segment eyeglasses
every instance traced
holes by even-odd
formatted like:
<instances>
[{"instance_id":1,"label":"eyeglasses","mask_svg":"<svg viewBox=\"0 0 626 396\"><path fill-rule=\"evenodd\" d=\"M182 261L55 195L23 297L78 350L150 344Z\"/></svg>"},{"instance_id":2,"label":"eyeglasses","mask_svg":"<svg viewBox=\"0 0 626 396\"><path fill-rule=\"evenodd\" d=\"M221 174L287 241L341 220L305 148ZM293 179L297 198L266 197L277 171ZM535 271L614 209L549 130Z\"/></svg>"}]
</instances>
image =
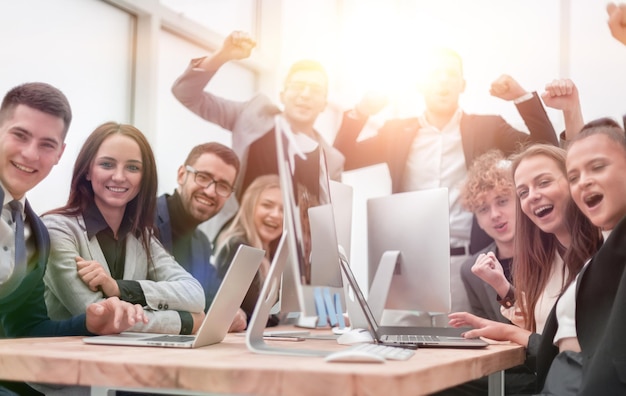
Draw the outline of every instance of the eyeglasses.
<instances>
[{"instance_id":1,"label":"eyeglasses","mask_svg":"<svg viewBox=\"0 0 626 396\"><path fill-rule=\"evenodd\" d=\"M292 82L287 84L286 88L287 90L297 94L302 94L307 87L309 88L309 92L311 96L322 97L326 95L326 88L320 85L303 82Z\"/></svg>"},{"instance_id":2,"label":"eyeglasses","mask_svg":"<svg viewBox=\"0 0 626 396\"><path fill-rule=\"evenodd\" d=\"M235 189L227 183L222 181L218 181L214 179L211 175L205 172L199 171L188 165L186 167L187 171L194 174L194 179L195 183L205 189L209 188L211 185L215 185L215 190L217 194L223 197L229 197Z\"/></svg>"}]
</instances>

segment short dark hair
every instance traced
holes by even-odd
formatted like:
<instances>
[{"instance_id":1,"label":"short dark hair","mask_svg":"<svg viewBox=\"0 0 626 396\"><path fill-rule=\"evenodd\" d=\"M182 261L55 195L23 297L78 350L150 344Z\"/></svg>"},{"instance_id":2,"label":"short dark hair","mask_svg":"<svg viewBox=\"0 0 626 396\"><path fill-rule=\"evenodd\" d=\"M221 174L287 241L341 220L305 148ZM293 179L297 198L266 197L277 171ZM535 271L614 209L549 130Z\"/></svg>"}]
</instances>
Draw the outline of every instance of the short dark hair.
<instances>
[{"instance_id":1,"label":"short dark hair","mask_svg":"<svg viewBox=\"0 0 626 396\"><path fill-rule=\"evenodd\" d=\"M8 91L4 98L0 107L0 123L12 116L15 109L18 105L23 105L48 114L61 118L64 123L64 128L62 138L65 139L68 130L72 119L72 114L70 105L65 95L58 89L46 83L39 82L23 83L15 87Z\"/></svg>"},{"instance_id":2,"label":"short dark hair","mask_svg":"<svg viewBox=\"0 0 626 396\"><path fill-rule=\"evenodd\" d=\"M298 72L303 71L316 71L322 73L328 85L328 75L325 69L321 63L315 60L303 59L305 60L300 60L292 64L289 70L285 79L285 83L289 82L292 76Z\"/></svg>"},{"instance_id":3,"label":"short dark hair","mask_svg":"<svg viewBox=\"0 0 626 396\"><path fill-rule=\"evenodd\" d=\"M603 117L592 121L584 125L580 132L568 142L567 147L569 148L573 143L593 135L600 134L605 135L619 145L626 151L626 135L624 129L619 124L619 123L612 119L607 117Z\"/></svg>"},{"instance_id":4,"label":"short dark hair","mask_svg":"<svg viewBox=\"0 0 626 396\"><path fill-rule=\"evenodd\" d=\"M230 148L222 144L215 142L210 142L195 146L190 152L187 157L184 164L187 165L193 165L201 155L209 153L215 155L227 164L232 166L236 169L236 173L238 173L240 168L240 160L234 151Z\"/></svg>"}]
</instances>

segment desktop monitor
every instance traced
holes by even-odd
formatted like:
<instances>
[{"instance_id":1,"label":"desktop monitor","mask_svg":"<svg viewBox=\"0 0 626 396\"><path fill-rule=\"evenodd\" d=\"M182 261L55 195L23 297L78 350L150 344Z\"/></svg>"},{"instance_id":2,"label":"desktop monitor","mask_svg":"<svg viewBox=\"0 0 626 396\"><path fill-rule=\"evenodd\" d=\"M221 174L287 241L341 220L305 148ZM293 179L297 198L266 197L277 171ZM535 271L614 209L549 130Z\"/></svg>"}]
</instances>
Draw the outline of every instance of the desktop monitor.
<instances>
[{"instance_id":1,"label":"desktop monitor","mask_svg":"<svg viewBox=\"0 0 626 396\"><path fill-rule=\"evenodd\" d=\"M400 252L393 272L386 297L384 308L388 309L430 312L449 312L451 300L450 291L449 209L447 187L401 193L369 199L367 205L368 251L369 284L372 285L377 272L379 263L385 252L394 251ZM384 296L369 296L369 298L385 298Z\"/></svg>"},{"instance_id":2,"label":"desktop monitor","mask_svg":"<svg viewBox=\"0 0 626 396\"><path fill-rule=\"evenodd\" d=\"M338 294L343 298L342 276L340 267L333 207L331 203L331 189L324 154L319 146L305 153L302 147L307 147L307 142L299 141L291 132L287 123L281 119L283 132L276 141L276 147L284 210L284 236L289 251L288 262L283 274L280 302L281 312L300 312L302 317L316 317L317 313L314 294L316 288L324 287L330 289L331 294Z\"/></svg>"},{"instance_id":3,"label":"desktop monitor","mask_svg":"<svg viewBox=\"0 0 626 396\"><path fill-rule=\"evenodd\" d=\"M330 194L329 180L324 153L318 146L312 145L310 140L293 134L288 124L280 114L275 117L276 134L276 150L283 202L284 219L283 233L269 272L265 281L247 332L247 344L252 351L263 353L310 355L326 355L329 351L301 350L268 346L264 341L262 335L268 315L280 291L281 311L301 312L301 316L314 318L317 316L316 303L316 293L323 289L333 296L345 301L333 211Z\"/></svg>"}]
</instances>

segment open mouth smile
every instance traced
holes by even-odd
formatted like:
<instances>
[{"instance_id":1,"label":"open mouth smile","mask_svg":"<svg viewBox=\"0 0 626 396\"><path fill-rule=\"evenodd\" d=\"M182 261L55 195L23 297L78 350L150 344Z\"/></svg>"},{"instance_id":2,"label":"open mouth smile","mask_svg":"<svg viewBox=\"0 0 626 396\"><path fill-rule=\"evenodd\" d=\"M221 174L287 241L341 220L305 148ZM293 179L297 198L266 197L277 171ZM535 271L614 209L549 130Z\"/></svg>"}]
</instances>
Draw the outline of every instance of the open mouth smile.
<instances>
[{"instance_id":1,"label":"open mouth smile","mask_svg":"<svg viewBox=\"0 0 626 396\"><path fill-rule=\"evenodd\" d=\"M541 218L547 215L553 211L554 207L553 205L544 205L534 210L534 214L538 217Z\"/></svg>"}]
</instances>

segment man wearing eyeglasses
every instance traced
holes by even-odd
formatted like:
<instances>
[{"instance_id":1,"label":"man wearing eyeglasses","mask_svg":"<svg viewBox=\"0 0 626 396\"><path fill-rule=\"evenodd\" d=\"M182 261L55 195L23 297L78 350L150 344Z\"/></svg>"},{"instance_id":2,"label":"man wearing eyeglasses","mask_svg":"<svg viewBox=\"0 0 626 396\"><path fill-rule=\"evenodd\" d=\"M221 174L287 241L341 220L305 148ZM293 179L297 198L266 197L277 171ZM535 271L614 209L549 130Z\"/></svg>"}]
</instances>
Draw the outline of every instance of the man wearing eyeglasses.
<instances>
[{"instance_id":1,"label":"man wearing eyeglasses","mask_svg":"<svg viewBox=\"0 0 626 396\"><path fill-rule=\"evenodd\" d=\"M266 95L259 94L246 101L234 101L223 98L204 90L222 66L230 61L248 58L256 43L247 33L236 31L228 36L221 47L210 56L193 59L185 71L175 82L172 88L173 95L186 107L201 117L232 132L232 147L241 160L242 168L236 182L236 198L240 199L249 184L263 174L278 174L274 132L275 126L275 115L280 112L289 125L299 146L306 153L319 149L324 154L330 178L336 180L340 180L344 162L344 157L339 151L326 142L313 126L317 118L327 105L328 77L322 65L315 61L305 60L294 63L288 73L280 97L282 113ZM214 220L214 224L203 229L213 238L223 223L236 213L237 203L232 199L220 215L221 222ZM318 183L319 178L316 173L316 168L313 163L310 168L304 166L307 178L313 179Z\"/></svg>"},{"instance_id":2,"label":"man wearing eyeglasses","mask_svg":"<svg viewBox=\"0 0 626 396\"><path fill-rule=\"evenodd\" d=\"M208 220L220 212L226 201L233 193L233 187L240 165L237 155L229 148L219 143L212 142L195 146L188 155L183 165L179 167L177 175L178 186L172 195L164 194L157 199L157 209L155 224L158 230L158 238L166 249L173 255L177 262L195 277L204 288L206 301L205 312L209 308L220 285L221 281L211 260L212 251L211 244L205 234L198 229L198 225ZM230 327L231 332L245 330L247 319L245 315L241 309Z\"/></svg>"}]
</instances>

